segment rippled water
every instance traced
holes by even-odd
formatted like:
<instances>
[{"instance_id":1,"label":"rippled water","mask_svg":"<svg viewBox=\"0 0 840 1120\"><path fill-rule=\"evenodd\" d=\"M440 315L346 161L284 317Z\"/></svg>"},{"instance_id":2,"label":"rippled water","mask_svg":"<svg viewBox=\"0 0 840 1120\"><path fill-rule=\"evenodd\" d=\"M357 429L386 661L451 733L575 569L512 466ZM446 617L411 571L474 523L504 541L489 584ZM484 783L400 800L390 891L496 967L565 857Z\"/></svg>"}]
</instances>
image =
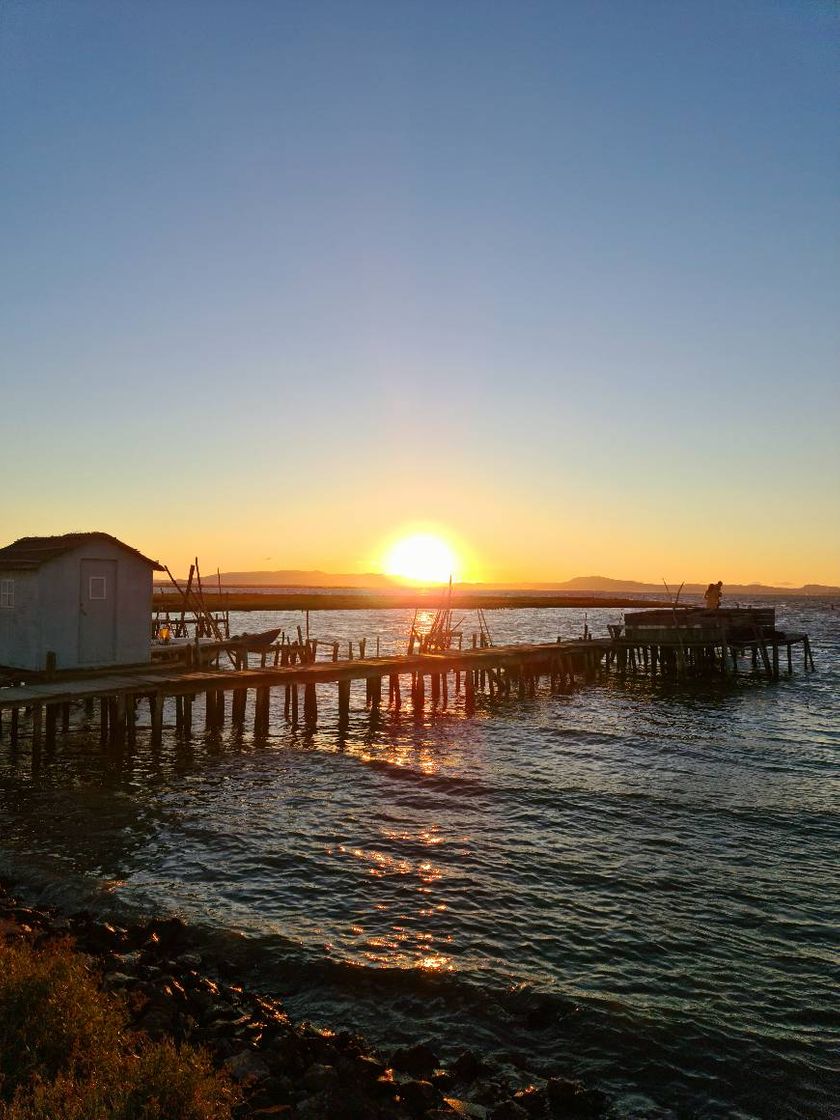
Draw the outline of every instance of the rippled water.
<instances>
[{"instance_id":1,"label":"rippled water","mask_svg":"<svg viewBox=\"0 0 840 1120\"><path fill-rule=\"evenodd\" d=\"M292 1013L361 1029L381 1044L420 1037L491 1048L509 1065L578 1075L615 1093L623 1117L829 1117L837 1094L836 1026L840 720L840 608L792 602L778 607L781 625L811 633L818 672L770 685L756 677L683 686L611 679L568 694L480 704L476 716L464 719L459 702L418 722L407 708L372 725L357 691L350 733L337 735L333 687L319 695L320 727L312 736L289 730L277 694L268 743L231 733L185 746L169 735L156 753L141 734L134 752L103 752L82 725L35 769L29 751L0 744L0 868L44 899L116 910L174 910L204 925L260 986L285 996ZM390 652L407 632L406 611L312 614L313 633L325 638L360 637ZM497 641L580 634L582 611L490 611ZM267 614L234 620L249 629L301 623L301 616ZM595 610L587 618L595 634L619 617L616 610Z\"/></svg>"}]
</instances>

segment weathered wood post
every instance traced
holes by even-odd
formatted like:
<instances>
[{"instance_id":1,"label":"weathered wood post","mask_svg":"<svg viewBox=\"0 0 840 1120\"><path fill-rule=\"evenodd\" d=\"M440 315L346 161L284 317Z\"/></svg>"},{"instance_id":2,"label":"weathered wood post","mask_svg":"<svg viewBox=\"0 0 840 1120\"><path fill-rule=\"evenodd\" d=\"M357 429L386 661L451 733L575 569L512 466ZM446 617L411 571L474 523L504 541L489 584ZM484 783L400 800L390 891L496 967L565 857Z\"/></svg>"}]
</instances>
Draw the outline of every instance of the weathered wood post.
<instances>
[{"instance_id":1,"label":"weathered wood post","mask_svg":"<svg viewBox=\"0 0 840 1120\"><path fill-rule=\"evenodd\" d=\"M305 723L308 728L313 729L317 726L317 700L316 687L314 683L308 683L305 685L304 698L304 717Z\"/></svg>"},{"instance_id":2,"label":"weathered wood post","mask_svg":"<svg viewBox=\"0 0 840 1120\"><path fill-rule=\"evenodd\" d=\"M437 706L440 699L440 678L438 674L434 673L430 675L430 688L432 705Z\"/></svg>"},{"instance_id":3,"label":"weathered wood post","mask_svg":"<svg viewBox=\"0 0 840 1120\"><path fill-rule=\"evenodd\" d=\"M164 698L162 693L156 692L151 696L150 707L151 711L152 747L157 748L161 747L162 739Z\"/></svg>"},{"instance_id":4,"label":"weathered wood post","mask_svg":"<svg viewBox=\"0 0 840 1120\"><path fill-rule=\"evenodd\" d=\"M47 751L51 751L55 749L56 736L57 708L55 704L47 704L45 707L45 743Z\"/></svg>"},{"instance_id":5,"label":"weathered wood post","mask_svg":"<svg viewBox=\"0 0 840 1120\"><path fill-rule=\"evenodd\" d=\"M126 721L127 703L125 693L119 693L116 698L115 711L115 724L113 732L113 739L114 745L119 746L124 745L126 737Z\"/></svg>"},{"instance_id":6,"label":"weathered wood post","mask_svg":"<svg viewBox=\"0 0 840 1120\"><path fill-rule=\"evenodd\" d=\"M350 696L351 684L350 680L339 680L338 685L338 722L340 730L344 730L349 726L350 716Z\"/></svg>"},{"instance_id":7,"label":"weathered wood post","mask_svg":"<svg viewBox=\"0 0 840 1120\"><path fill-rule=\"evenodd\" d=\"M10 744L12 748L17 748L19 739L19 709L14 707L11 714L10 729Z\"/></svg>"},{"instance_id":8,"label":"weathered wood post","mask_svg":"<svg viewBox=\"0 0 840 1120\"><path fill-rule=\"evenodd\" d=\"M244 689L238 688L234 690L231 702L231 720L233 726L240 729L244 726L247 691Z\"/></svg>"},{"instance_id":9,"label":"weathered wood post","mask_svg":"<svg viewBox=\"0 0 840 1120\"><path fill-rule=\"evenodd\" d=\"M378 676L370 679L371 710L375 712L379 710L381 706L381 688L382 678Z\"/></svg>"},{"instance_id":10,"label":"weathered wood post","mask_svg":"<svg viewBox=\"0 0 840 1120\"><path fill-rule=\"evenodd\" d=\"M475 679L473 670L467 669L464 674L464 683L465 713L470 715L475 713Z\"/></svg>"},{"instance_id":11,"label":"weathered wood post","mask_svg":"<svg viewBox=\"0 0 840 1120\"><path fill-rule=\"evenodd\" d=\"M32 706L32 747L34 753L40 754L42 743L43 705L39 703Z\"/></svg>"},{"instance_id":12,"label":"weathered wood post","mask_svg":"<svg viewBox=\"0 0 840 1120\"><path fill-rule=\"evenodd\" d=\"M395 710L399 711L401 708L401 700L400 679L399 674L393 674L391 679L393 690L393 703Z\"/></svg>"},{"instance_id":13,"label":"weathered wood post","mask_svg":"<svg viewBox=\"0 0 840 1120\"><path fill-rule=\"evenodd\" d=\"M126 733L127 741L130 747L136 746L136 700L134 696L128 695L126 702Z\"/></svg>"},{"instance_id":14,"label":"weathered wood post","mask_svg":"<svg viewBox=\"0 0 840 1120\"><path fill-rule=\"evenodd\" d=\"M415 674L413 694L413 703L415 714L422 714L424 708L425 698L425 692L424 677L421 671Z\"/></svg>"},{"instance_id":15,"label":"weathered wood post","mask_svg":"<svg viewBox=\"0 0 840 1120\"><path fill-rule=\"evenodd\" d=\"M99 738L100 746L107 746L108 738L108 728L109 706L106 696L99 699L100 717L100 733Z\"/></svg>"},{"instance_id":16,"label":"weathered wood post","mask_svg":"<svg viewBox=\"0 0 840 1120\"><path fill-rule=\"evenodd\" d=\"M265 685L256 689L254 715L254 737L258 739L267 737L269 731L270 717L270 688Z\"/></svg>"}]
</instances>

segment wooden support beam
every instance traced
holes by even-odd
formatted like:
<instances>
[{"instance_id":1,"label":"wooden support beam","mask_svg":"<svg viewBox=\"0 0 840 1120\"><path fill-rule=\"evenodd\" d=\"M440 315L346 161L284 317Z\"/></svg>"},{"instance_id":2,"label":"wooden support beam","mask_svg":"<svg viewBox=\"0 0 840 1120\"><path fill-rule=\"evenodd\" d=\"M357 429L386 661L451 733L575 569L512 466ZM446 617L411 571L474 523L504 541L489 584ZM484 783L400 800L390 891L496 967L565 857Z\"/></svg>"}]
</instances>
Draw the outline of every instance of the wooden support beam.
<instances>
[{"instance_id":1,"label":"wooden support beam","mask_svg":"<svg viewBox=\"0 0 840 1120\"><path fill-rule=\"evenodd\" d=\"M317 725L317 700L316 685L313 683L307 683L304 688L304 720L307 728L314 729Z\"/></svg>"},{"instance_id":2,"label":"wooden support beam","mask_svg":"<svg viewBox=\"0 0 840 1120\"><path fill-rule=\"evenodd\" d=\"M19 709L16 707L12 709L10 725L10 745L13 749L17 748L19 740Z\"/></svg>"},{"instance_id":3,"label":"wooden support beam","mask_svg":"<svg viewBox=\"0 0 840 1120\"><path fill-rule=\"evenodd\" d=\"M125 743L126 733L126 719L127 701L125 693L119 693L116 699L115 708L115 718L112 739L115 745L121 746Z\"/></svg>"},{"instance_id":4,"label":"wooden support beam","mask_svg":"<svg viewBox=\"0 0 840 1120\"><path fill-rule=\"evenodd\" d=\"M100 734L99 738L101 747L107 745L108 741L108 732L109 706L107 697L102 697L99 702L100 712Z\"/></svg>"},{"instance_id":5,"label":"wooden support beam","mask_svg":"<svg viewBox=\"0 0 840 1120\"><path fill-rule=\"evenodd\" d=\"M58 711L56 704L47 704L45 707L45 717L44 721L45 727L45 744L48 751L54 750L56 741L56 727Z\"/></svg>"},{"instance_id":6,"label":"wooden support beam","mask_svg":"<svg viewBox=\"0 0 840 1120\"><path fill-rule=\"evenodd\" d=\"M424 674L419 672L414 675L413 702L413 706L415 713L422 714L425 702L425 691Z\"/></svg>"},{"instance_id":7,"label":"wooden support beam","mask_svg":"<svg viewBox=\"0 0 840 1120\"><path fill-rule=\"evenodd\" d=\"M291 717L292 727L297 727L299 722L299 693L298 686L295 684L291 686Z\"/></svg>"},{"instance_id":8,"label":"wooden support beam","mask_svg":"<svg viewBox=\"0 0 840 1120\"><path fill-rule=\"evenodd\" d=\"M474 675L472 670L469 669L464 672L464 686L465 708L465 713L470 715L475 713L475 690Z\"/></svg>"},{"instance_id":9,"label":"wooden support beam","mask_svg":"<svg viewBox=\"0 0 840 1120\"><path fill-rule=\"evenodd\" d=\"M342 680L338 682L338 721L340 730L344 730L349 726L350 710L350 698L351 682L348 680Z\"/></svg>"},{"instance_id":10,"label":"wooden support beam","mask_svg":"<svg viewBox=\"0 0 840 1120\"><path fill-rule=\"evenodd\" d=\"M43 712L43 704L37 703L32 706L32 743L34 751L40 751L42 744Z\"/></svg>"},{"instance_id":11,"label":"wooden support beam","mask_svg":"<svg viewBox=\"0 0 840 1120\"><path fill-rule=\"evenodd\" d=\"M150 698L151 730L151 744L154 749L159 748L162 743L163 720L164 698L163 693L159 692L154 692Z\"/></svg>"},{"instance_id":12,"label":"wooden support beam","mask_svg":"<svg viewBox=\"0 0 840 1120\"><path fill-rule=\"evenodd\" d=\"M247 690L239 688L235 690L233 694L231 709L231 715L232 723L238 728L243 728L245 720L247 697ZM288 705L288 696L285 703Z\"/></svg>"},{"instance_id":13,"label":"wooden support beam","mask_svg":"<svg viewBox=\"0 0 840 1120\"><path fill-rule=\"evenodd\" d=\"M381 677L369 678L370 682L371 710L375 711L379 710L381 706L381 701L382 681Z\"/></svg>"},{"instance_id":14,"label":"wooden support beam","mask_svg":"<svg viewBox=\"0 0 840 1120\"><path fill-rule=\"evenodd\" d=\"M255 738L264 738L268 736L270 727L270 686L263 686L256 690L255 706L254 729Z\"/></svg>"},{"instance_id":15,"label":"wooden support beam","mask_svg":"<svg viewBox=\"0 0 840 1120\"><path fill-rule=\"evenodd\" d=\"M126 698L126 736L129 747L134 747L136 744L136 699L133 695Z\"/></svg>"}]
</instances>

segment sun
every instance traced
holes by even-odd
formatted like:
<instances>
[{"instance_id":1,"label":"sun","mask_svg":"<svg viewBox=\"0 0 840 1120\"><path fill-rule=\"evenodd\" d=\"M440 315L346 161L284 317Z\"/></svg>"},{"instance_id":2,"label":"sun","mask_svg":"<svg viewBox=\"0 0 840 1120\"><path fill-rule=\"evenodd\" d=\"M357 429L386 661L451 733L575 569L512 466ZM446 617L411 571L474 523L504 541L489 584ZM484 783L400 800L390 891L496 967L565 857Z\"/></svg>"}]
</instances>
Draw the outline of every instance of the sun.
<instances>
[{"instance_id":1,"label":"sun","mask_svg":"<svg viewBox=\"0 0 840 1120\"><path fill-rule=\"evenodd\" d=\"M386 557L384 564L384 572L388 575L407 580L424 583L444 583L452 576L456 575L457 559L452 549L441 537L428 533L417 533L398 540L391 548Z\"/></svg>"}]
</instances>

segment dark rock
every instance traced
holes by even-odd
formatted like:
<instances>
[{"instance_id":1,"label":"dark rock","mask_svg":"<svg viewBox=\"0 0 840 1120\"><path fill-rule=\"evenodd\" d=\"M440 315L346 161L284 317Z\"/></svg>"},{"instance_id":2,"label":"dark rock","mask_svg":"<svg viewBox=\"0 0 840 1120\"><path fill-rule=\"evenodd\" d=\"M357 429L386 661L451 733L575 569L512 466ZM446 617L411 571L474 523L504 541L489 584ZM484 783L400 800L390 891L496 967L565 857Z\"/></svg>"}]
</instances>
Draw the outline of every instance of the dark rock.
<instances>
[{"instance_id":1,"label":"dark rock","mask_svg":"<svg viewBox=\"0 0 840 1120\"><path fill-rule=\"evenodd\" d=\"M362 1054L354 1057L348 1060L348 1064L361 1078L373 1080L382 1076L385 1072L385 1067L383 1063L377 1059L369 1055Z\"/></svg>"},{"instance_id":2,"label":"dark rock","mask_svg":"<svg viewBox=\"0 0 840 1120\"><path fill-rule=\"evenodd\" d=\"M105 978L102 984L103 991L111 991L121 989L135 983L135 977L121 972L111 972Z\"/></svg>"},{"instance_id":3,"label":"dark rock","mask_svg":"<svg viewBox=\"0 0 840 1120\"><path fill-rule=\"evenodd\" d=\"M440 1103L440 1095L429 1081L421 1080L414 1080L402 1084L399 1089L399 1099L412 1116L420 1116L429 1109Z\"/></svg>"},{"instance_id":4,"label":"dark rock","mask_svg":"<svg viewBox=\"0 0 840 1120\"><path fill-rule=\"evenodd\" d=\"M173 1008L162 1005L152 1005L141 1015L137 1025L153 1039L159 1039L168 1034L172 1033L175 1026L175 1014Z\"/></svg>"},{"instance_id":5,"label":"dark rock","mask_svg":"<svg viewBox=\"0 0 840 1120\"><path fill-rule=\"evenodd\" d=\"M557 1116L585 1119L602 1116L607 1109L607 1096L598 1090L585 1088L580 1082L559 1078L550 1078L546 1086L546 1093L552 1113Z\"/></svg>"},{"instance_id":6,"label":"dark rock","mask_svg":"<svg viewBox=\"0 0 840 1120\"><path fill-rule=\"evenodd\" d=\"M315 1094L335 1087L338 1083L338 1075L336 1070L333 1066L320 1063L313 1063L306 1071L303 1078L303 1082L306 1088Z\"/></svg>"},{"instance_id":7,"label":"dark rock","mask_svg":"<svg viewBox=\"0 0 840 1120\"><path fill-rule=\"evenodd\" d=\"M399 1084L395 1080L390 1070L375 1080L373 1088L379 1097L388 1098L393 1098L399 1088Z\"/></svg>"},{"instance_id":8,"label":"dark rock","mask_svg":"<svg viewBox=\"0 0 840 1120\"><path fill-rule=\"evenodd\" d=\"M471 1050L464 1049L450 1066L452 1072L458 1080L468 1083L479 1077L487 1075L490 1071L486 1063Z\"/></svg>"},{"instance_id":9,"label":"dark rock","mask_svg":"<svg viewBox=\"0 0 840 1120\"><path fill-rule=\"evenodd\" d=\"M393 1068L410 1074L414 1077L430 1076L440 1063L433 1050L426 1044L420 1043L410 1047L401 1048L394 1052L391 1058L391 1064Z\"/></svg>"},{"instance_id":10,"label":"dark rock","mask_svg":"<svg viewBox=\"0 0 840 1120\"><path fill-rule=\"evenodd\" d=\"M488 1116L488 1120L528 1120L531 1114L520 1104L513 1099L508 1099L493 1107Z\"/></svg>"},{"instance_id":11,"label":"dark rock","mask_svg":"<svg viewBox=\"0 0 840 1120\"><path fill-rule=\"evenodd\" d=\"M242 1050L223 1061L223 1068L230 1074L232 1078L244 1087L252 1086L270 1077L270 1070L260 1056L251 1050Z\"/></svg>"},{"instance_id":12,"label":"dark rock","mask_svg":"<svg viewBox=\"0 0 840 1120\"><path fill-rule=\"evenodd\" d=\"M465 1118L465 1120L487 1120L488 1109L484 1106L476 1103L458 1098L447 1097L443 1100L448 1107L459 1116Z\"/></svg>"},{"instance_id":13,"label":"dark rock","mask_svg":"<svg viewBox=\"0 0 840 1120\"><path fill-rule=\"evenodd\" d=\"M547 1099L545 1091L533 1085L530 1085L525 1088L518 1091L513 1095L513 1100L527 1111L530 1116L538 1116L544 1113L547 1103Z\"/></svg>"},{"instance_id":14,"label":"dark rock","mask_svg":"<svg viewBox=\"0 0 840 1120\"><path fill-rule=\"evenodd\" d=\"M431 1083L440 1091L448 1091L456 1081L456 1078L450 1070L443 1068L433 1070L431 1077Z\"/></svg>"},{"instance_id":15,"label":"dark rock","mask_svg":"<svg viewBox=\"0 0 840 1120\"><path fill-rule=\"evenodd\" d=\"M191 937L189 929L181 919L173 916L167 919L153 919L147 926L147 944L151 943L159 945L166 953L179 952L188 948Z\"/></svg>"},{"instance_id":16,"label":"dark rock","mask_svg":"<svg viewBox=\"0 0 840 1120\"><path fill-rule=\"evenodd\" d=\"M495 1104L508 1095L500 1086L496 1081L483 1078L473 1082L470 1091L470 1098L478 1103L489 1106Z\"/></svg>"}]
</instances>

